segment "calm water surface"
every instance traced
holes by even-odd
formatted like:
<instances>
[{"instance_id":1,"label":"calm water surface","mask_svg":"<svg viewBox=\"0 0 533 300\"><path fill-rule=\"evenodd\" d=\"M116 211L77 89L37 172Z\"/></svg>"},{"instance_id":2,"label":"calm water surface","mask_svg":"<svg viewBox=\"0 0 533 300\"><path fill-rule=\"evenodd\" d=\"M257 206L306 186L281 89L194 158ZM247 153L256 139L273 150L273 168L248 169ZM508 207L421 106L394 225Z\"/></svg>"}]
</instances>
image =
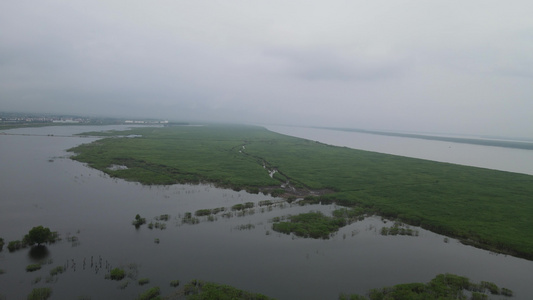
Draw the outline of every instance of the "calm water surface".
<instances>
[{"instance_id":1,"label":"calm water surface","mask_svg":"<svg viewBox=\"0 0 533 300\"><path fill-rule=\"evenodd\" d=\"M94 131L95 127L51 127L9 130L10 133L37 134L32 136L0 135L0 235L6 242L22 238L33 226L43 225L59 232L64 240L47 247L46 263L40 271L26 273L25 266L36 261L28 248L11 254L5 248L0 254L0 268L6 272L0 275L0 295L8 299L22 299L35 287L47 286L53 289L52 299L76 299L81 296L97 299L134 299L140 292L157 285L165 296L177 290L170 287L168 282L177 279L184 283L195 278L220 283L282 299L337 299L339 293L366 293L369 289L409 282L427 282L439 273L452 273L469 277L474 281L492 281L515 292L515 299L532 299L533 291L529 280L533 271L533 262L488 252L463 245L452 239L445 244L444 237L421 229L419 237L386 237L378 234L382 226L390 226L377 217L372 217L345 227L329 240L304 239L272 232L270 220L274 217L320 209L327 214L334 209L333 205L292 206L288 204L263 209L256 206L254 211L241 216L223 217L219 214L213 222L202 216L197 225L181 224L184 213L206 208L227 207L240 203L281 199L199 185L145 186L112 178L69 159L66 149L95 139L68 136L74 133ZM150 278L150 283L141 287L131 278L126 289L119 289L119 282L103 279L107 269L119 266L124 267L138 278ZM130 224L137 213L149 221L162 214L170 214L166 230L148 229L146 225L137 230ZM68 270L51 281L49 270L58 265L66 266ZM78 236L79 242L67 241L68 236ZM251 229L239 230L239 225L248 225Z\"/></svg>"}]
</instances>

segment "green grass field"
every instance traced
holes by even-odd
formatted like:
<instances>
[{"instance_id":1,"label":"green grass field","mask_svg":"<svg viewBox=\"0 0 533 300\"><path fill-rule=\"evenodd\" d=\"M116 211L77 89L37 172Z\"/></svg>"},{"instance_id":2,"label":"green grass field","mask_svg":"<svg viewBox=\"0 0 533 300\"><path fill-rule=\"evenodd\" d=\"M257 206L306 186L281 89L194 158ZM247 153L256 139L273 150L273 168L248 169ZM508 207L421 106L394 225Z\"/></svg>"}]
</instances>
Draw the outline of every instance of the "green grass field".
<instances>
[{"instance_id":1,"label":"green grass field","mask_svg":"<svg viewBox=\"0 0 533 300\"><path fill-rule=\"evenodd\" d=\"M114 176L147 184L195 183L208 182L223 187L255 191L278 188L282 182L288 181L302 192L316 190L331 192L317 197L324 201L333 201L346 206L362 206L386 217L398 218L407 223L460 239L479 247L498 251L533 260L533 176L429 161L332 146L307 140L277 134L260 127L235 125L208 125L204 126L180 126L164 128L147 127L118 132L91 134L109 136L101 140L71 149L76 154L75 159ZM264 166L277 169L278 173L271 178ZM113 164L127 166L127 169L111 170L107 168ZM114 137L131 135L143 136L134 138Z\"/></svg>"}]
</instances>

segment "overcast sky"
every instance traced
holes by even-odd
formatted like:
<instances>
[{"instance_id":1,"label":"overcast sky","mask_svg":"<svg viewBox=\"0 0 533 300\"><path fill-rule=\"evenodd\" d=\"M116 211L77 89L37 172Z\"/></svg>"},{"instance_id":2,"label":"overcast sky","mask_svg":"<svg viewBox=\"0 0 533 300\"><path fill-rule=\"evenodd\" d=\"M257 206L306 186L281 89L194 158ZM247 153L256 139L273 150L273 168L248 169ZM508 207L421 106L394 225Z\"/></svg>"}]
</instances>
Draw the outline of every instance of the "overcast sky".
<instances>
[{"instance_id":1,"label":"overcast sky","mask_svg":"<svg viewBox=\"0 0 533 300\"><path fill-rule=\"evenodd\" d=\"M207 120L249 123L293 124L387 130L486 134L533 137L533 5L530 0L499 1L404 1L400 0L344 1L249 1L202 1L77 1L0 1L0 111L63 113L128 117L150 117L181 121Z\"/></svg>"}]
</instances>

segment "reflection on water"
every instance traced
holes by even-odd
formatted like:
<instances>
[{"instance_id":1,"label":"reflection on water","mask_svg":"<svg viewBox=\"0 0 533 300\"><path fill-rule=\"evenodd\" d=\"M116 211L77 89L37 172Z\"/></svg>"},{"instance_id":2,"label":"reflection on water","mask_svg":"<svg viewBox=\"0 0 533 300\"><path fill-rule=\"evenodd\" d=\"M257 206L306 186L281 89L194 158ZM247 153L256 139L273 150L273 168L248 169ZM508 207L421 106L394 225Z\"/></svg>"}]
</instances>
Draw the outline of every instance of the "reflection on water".
<instances>
[{"instance_id":1,"label":"reflection on water","mask_svg":"<svg viewBox=\"0 0 533 300\"><path fill-rule=\"evenodd\" d=\"M31 247L28 253L30 259L36 262L42 261L43 260L47 258L50 254L49 250L48 250L47 246L43 245L39 245Z\"/></svg>"},{"instance_id":2,"label":"reflection on water","mask_svg":"<svg viewBox=\"0 0 533 300\"><path fill-rule=\"evenodd\" d=\"M75 299L82 296L98 299L133 299L141 292L153 286L160 286L162 294L170 294L177 290L169 282L176 279L183 283L196 279L213 281L282 299L336 299L340 293L364 293L373 288L408 282L427 282L438 274L447 272L469 277L474 281L490 281L514 291L516 300L533 298L533 290L525 279L533 273L533 262L497 254L462 245L454 240L417 228L418 236L382 236L381 229L393 227L394 223L377 217L370 217L342 228L328 240L311 240L272 231L272 219L312 211L320 211L327 215L339 207L332 205L307 205L289 204L268 196L215 188L208 185L145 186L112 178L69 159L65 149L93 140L56 136L82 131L91 131L95 128L54 127L31 129L44 136L0 136L0 162L6 172L0 172L0 188L2 195L0 214L0 236L7 241L21 239L33 226L42 225L60 233L64 240L47 246L48 254L40 259L47 261L39 271L27 273L25 267L34 262L29 248L11 254L5 249L0 254L0 268L6 272L0 276L0 294L10 299L24 298L34 287L51 286L54 299ZM105 274L115 267L125 268L126 278L120 282L105 279ZM146 219L146 223L137 229L131 224L137 214ZM233 206L253 202L253 208L232 211ZM197 215L197 210L218 209L217 214ZM142 278L149 278L150 284L140 286L137 281ZM65 272L52 275L50 271L62 266ZM188 214L198 222L183 222Z\"/></svg>"}]
</instances>

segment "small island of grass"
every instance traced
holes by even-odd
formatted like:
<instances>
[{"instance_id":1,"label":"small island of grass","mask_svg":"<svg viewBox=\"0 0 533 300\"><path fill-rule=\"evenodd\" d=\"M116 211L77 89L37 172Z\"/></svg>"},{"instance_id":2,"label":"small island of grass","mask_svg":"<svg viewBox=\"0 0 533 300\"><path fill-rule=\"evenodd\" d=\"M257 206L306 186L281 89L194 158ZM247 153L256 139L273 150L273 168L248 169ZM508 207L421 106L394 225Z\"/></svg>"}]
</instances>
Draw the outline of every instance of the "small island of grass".
<instances>
[{"instance_id":1,"label":"small island of grass","mask_svg":"<svg viewBox=\"0 0 533 300\"><path fill-rule=\"evenodd\" d=\"M331 235L346 224L345 218L335 217L329 217L324 215L320 212L310 212L308 213L304 213L297 215L289 216L289 222L277 222L272 225L272 230L286 234L294 233L296 236L305 237L328 239Z\"/></svg>"}]
</instances>

